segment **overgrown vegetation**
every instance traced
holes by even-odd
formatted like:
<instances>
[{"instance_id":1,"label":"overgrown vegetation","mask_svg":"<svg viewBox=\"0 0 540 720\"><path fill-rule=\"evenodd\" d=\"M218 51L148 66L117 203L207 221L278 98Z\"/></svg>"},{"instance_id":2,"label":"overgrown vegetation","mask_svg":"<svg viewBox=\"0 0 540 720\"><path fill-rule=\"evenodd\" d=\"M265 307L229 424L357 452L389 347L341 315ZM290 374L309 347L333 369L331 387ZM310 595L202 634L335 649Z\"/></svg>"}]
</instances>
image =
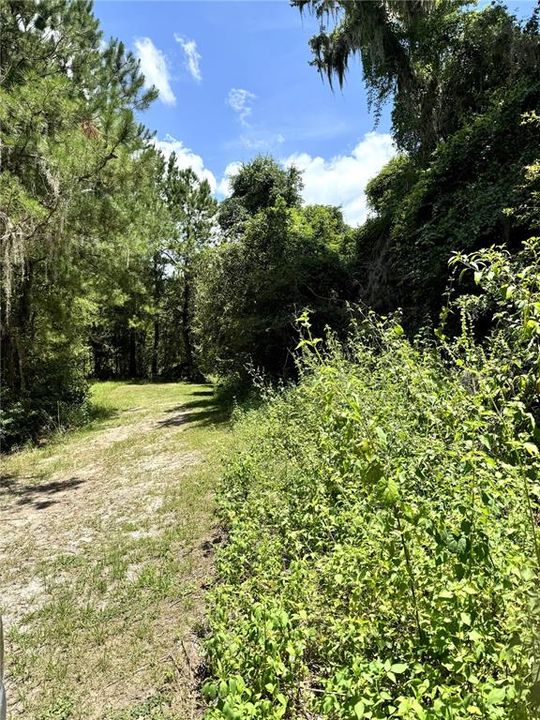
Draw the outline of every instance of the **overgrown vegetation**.
<instances>
[{"instance_id":1,"label":"overgrown vegetation","mask_svg":"<svg viewBox=\"0 0 540 720\"><path fill-rule=\"evenodd\" d=\"M218 562L222 581L212 595L208 649L210 675L202 688L209 705L207 718L419 718L533 718L539 716L538 645L540 555L538 537L540 457L537 444L540 337L540 281L539 240L528 238L538 226L538 17L522 26L499 5L467 13L459 3L338 2L332 5L316 1L294 3L312 9L322 21L321 34L311 41L318 69L343 83L350 55L360 53L366 82L376 103L393 100L394 138L402 152L367 187L374 215L357 231L348 271L364 282L359 294L373 307L387 312L402 307L406 329L420 328L444 308L436 335L423 327L412 343L394 315L379 318L370 309L351 322L351 335L344 344L331 335L324 349L306 314L300 317L308 334L301 342L300 384L268 396L265 408L243 415L237 430L238 450L224 479L220 511L230 539ZM447 294L449 261L455 272Z\"/></svg>"},{"instance_id":2,"label":"overgrown vegetation","mask_svg":"<svg viewBox=\"0 0 540 720\"><path fill-rule=\"evenodd\" d=\"M538 126L521 124L528 113L538 109L540 101L538 11L526 22L519 22L500 1L480 8L462 0L423 1L373 0L368 2L293 0L293 5L316 14L321 23L321 32L310 41L316 67L326 77L343 85L353 56L361 57L364 80L377 113L385 102L391 104L393 137L401 156L391 162L371 184L368 194L375 215L358 230L355 273L361 285L361 297L382 313L402 308L407 326L417 329L437 316L447 279L447 262L453 250L471 251L504 241L515 252L537 225L504 210L529 202L528 190L523 189L523 169L538 158Z\"/></svg>"},{"instance_id":3,"label":"overgrown vegetation","mask_svg":"<svg viewBox=\"0 0 540 720\"><path fill-rule=\"evenodd\" d=\"M462 334L452 342L440 331L437 344L419 340L412 346L394 318L378 319L372 313L357 322L355 335L344 348L331 339L325 352L310 334L303 340L300 385L270 396L265 409L245 414L236 433L240 447L224 479L221 509L230 537L218 561L222 582L212 596L208 650L212 676L202 688L212 707L207 718L421 718L529 718L538 717L538 581L540 562L537 527L540 504L538 435L534 419L540 375L540 245L536 239L514 261L501 249L458 260L470 267L485 294L462 298L449 309L461 316ZM483 346L473 340L473 318L490 300L495 312L495 328Z\"/></svg>"}]
</instances>

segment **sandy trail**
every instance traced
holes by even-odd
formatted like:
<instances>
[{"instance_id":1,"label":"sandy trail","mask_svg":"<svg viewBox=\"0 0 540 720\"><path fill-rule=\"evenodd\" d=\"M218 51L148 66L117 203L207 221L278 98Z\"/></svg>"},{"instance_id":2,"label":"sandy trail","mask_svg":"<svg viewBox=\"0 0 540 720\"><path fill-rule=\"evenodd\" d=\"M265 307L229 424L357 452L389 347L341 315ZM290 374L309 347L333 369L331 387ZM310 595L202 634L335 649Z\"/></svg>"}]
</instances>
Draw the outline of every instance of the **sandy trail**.
<instances>
[{"instance_id":1,"label":"sandy trail","mask_svg":"<svg viewBox=\"0 0 540 720\"><path fill-rule=\"evenodd\" d=\"M206 460L205 438L196 421L209 414L208 403L197 401L178 405L170 402L171 386L164 386L163 396L151 410L137 406L123 410L116 424L68 438L63 442L7 460L0 479L0 603L7 639L8 678L7 687L13 718L39 718L36 708L54 707L54 697L16 675L35 671L41 686L50 670L34 657L35 647L49 644L42 636L51 615L55 618L54 634L66 620L57 609L67 603L72 648L75 662L103 664L104 668L75 691L72 684L81 685L72 667L52 682L56 695L78 698L54 718L121 718L114 713L162 692L160 666L172 666L175 677L166 704L180 707L186 718L196 717L196 702L192 697L198 650L192 629L201 621L203 591L211 570L211 559L206 549L212 538L211 499L208 487L197 482ZM105 632L92 653L88 646L88 632L77 606L77 592L94 612L111 615L111 633ZM55 653L69 639L63 630L49 641ZM114 625L128 633L126 647L119 646ZM164 576L172 591L164 593L154 577ZM141 579L147 575L157 588L147 587ZM176 596L187 586L185 603ZM103 661L100 645L107 647L107 662ZM131 588L142 585L141 597ZM150 672L145 672L144 660L149 660ZM142 611L145 621L136 627ZM126 612L132 619L119 618Z\"/></svg>"}]
</instances>

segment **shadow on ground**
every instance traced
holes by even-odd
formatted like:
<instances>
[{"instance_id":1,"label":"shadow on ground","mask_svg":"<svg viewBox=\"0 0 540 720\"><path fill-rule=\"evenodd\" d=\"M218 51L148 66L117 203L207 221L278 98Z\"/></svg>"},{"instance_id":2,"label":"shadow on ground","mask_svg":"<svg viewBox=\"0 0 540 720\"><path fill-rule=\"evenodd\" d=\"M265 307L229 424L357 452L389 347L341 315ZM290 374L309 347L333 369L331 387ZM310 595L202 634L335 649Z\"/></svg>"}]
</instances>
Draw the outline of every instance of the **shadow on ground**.
<instances>
[{"instance_id":1,"label":"shadow on ground","mask_svg":"<svg viewBox=\"0 0 540 720\"><path fill-rule=\"evenodd\" d=\"M209 397L204 399L187 402L172 408L166 411L173 416L158 422L156 426L164 428L178 426L186 424L195 424L199 427L214 425L218 425L227 422L230 418L230 409L216 402L213 393L209 392ZM206 394L208 393L192 393L195 394Z\"/></svg>"},{"instance_id":2,"label":"shadow on ground","mask_svg":"<svg viewBox=\"0 0 540 720\"><path fill-rule=\"evenodd\" d=\"M107 420L118 416L118 410L101 404L96 402L90 402L88 408L88 423L99 422Z\"/></svg>"},{"instance_id":3,"label":"shadow on ground","mask_svg":"<svg viewBox=\"0 0 540 720\"><path fill-rule=\"evenodd\" d=\"M208 408L221 409L221 407L212 397L207 399L199 400L195 400L188 402L182 403L179 405L168 410L167 412L179 412L183 410L190 410L196 408Z\"/></svg>"},{"instance_id":4,"label":"shadow on ground","mask_svg":"<svg viewBox=\"0 0 540 720\"><path fill-rule=\"evenodd\" d=\"M0 475L0 497L13 497L18 498L17 505L22 505L34 507L36 509L44 509L57 502L55 498L55 494L71 489L75 489L86 481L76 477L61 481L54 481L38 484L39 476L32 476L25 478L28 480L36 479L36 483L21 482L20 479L13 475Z\"/></svg>"}]
</instances>

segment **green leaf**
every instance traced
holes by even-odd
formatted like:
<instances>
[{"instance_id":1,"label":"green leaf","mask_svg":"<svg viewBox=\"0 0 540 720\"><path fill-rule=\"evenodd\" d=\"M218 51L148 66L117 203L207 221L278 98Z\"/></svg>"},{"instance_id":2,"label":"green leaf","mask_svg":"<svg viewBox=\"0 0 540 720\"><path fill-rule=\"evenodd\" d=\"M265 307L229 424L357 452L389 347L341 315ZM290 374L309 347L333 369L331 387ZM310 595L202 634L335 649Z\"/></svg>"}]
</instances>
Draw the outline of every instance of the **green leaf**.
<instances>
[{"instance_id":1,"label":"green leaf","mask_svg":"<svg viewBox=\"0 0 540 720\"><path fill-rule=\"evenodd\" d=\"M442 590L437 597L445 599L450 599L454 598L454 593L453 593L450 591L446 590Z\"/></svg>"},{"instance_id":2,"label":"green leaf","mask_svg":"<svg viewBox=\"0 0 540 720\"><path fill-rule=\"evenodd\" d=\"M540 455L540 452L538 448L534 443L530 442L525 442L523 446L526 451L532 456L536 456Z\"/></svg>"},{"instance_id":3,"label":"green leaf","mask_svg":"<svg viewBox=\"0 0 540 720\"><path fill-rule=\"evenodd\" d=\"M226 702L224 706L222 711L224 716L227 720L238 720L239 716L235 710L230 706L228 702Z\"/></svg>"},{"instance_id":4,"label":"green leaf","mask_svg":"<svg viewBox=\"0 0 540 720\"><path fill-rule=\"evenodd\" d=\"M383 493L383 501L386 506L393 506L398 502L399 498L399 488L396 482L391 478L387 482L385 489Z\"/></svg>"},{"instance_id":5,"label":"green leaf","mask_svg":"<svg viewBox=\"0 0 540 720\"><path fill-rule=\"evenodd\" d=\"M398 664L393 664L390 669L393 673L398 674L404 673L408 668L408 665L404 663L396 663Z\"/></svg>"},{"instance_id":6,"label":"green leaf","mask_svg":"<svg viewBox=\"0 0 540 720\"><path fill-rule=\"evenodd\" d=\"M365 709L365 705L362 701L358 701L354 707L354 711L356 718L360 719L364 717Z\"/></svg>"},{"instance_id":7,"label":"green leaf","mask_svg":"<svg viewBox=\"0 0 540 720\"><path fill-rule=\"evenodd\" d=\"M505 699L506 693L504 688L493 688L489 693L486 699L486 703L492 705L498 705L502 703Z\"/></svg>"}]
</instances>

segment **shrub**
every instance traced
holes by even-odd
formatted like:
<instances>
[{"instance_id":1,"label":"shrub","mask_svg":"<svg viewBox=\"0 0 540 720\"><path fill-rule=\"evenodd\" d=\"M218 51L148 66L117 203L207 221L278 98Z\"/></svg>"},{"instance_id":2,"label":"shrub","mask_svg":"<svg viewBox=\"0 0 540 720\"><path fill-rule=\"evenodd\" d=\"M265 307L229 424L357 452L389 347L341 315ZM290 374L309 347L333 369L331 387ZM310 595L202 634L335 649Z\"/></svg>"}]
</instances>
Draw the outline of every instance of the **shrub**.
<instances>
[{"instance_id":1,"label":"shrub","mask_svg":"<svg viewBox=\"0 0 540 720\"><path fill-rule=\"evenodd\" d=\"M331 718L484 719L537 717L537 699L538 555L537 522L540 512L539 459L530 404L531 382L538 383L540 324L538 245L533 242L515 262L496 249L464 259L495 306L495 330L483 348L473 342L470 328L476 300L460 302L464 334L452 343L441 332L439 344L410 344L395 320L366 318L345 350L332 343L324 356L310 337L305 340L300 385L274 395L262 409L246 413L237 426L238 450L224 477L221 508L229 539L219 558L220 582L212 594L210 606L211 633L207 645L210 676L202 687L209 704L207 720L257 718Z\"/></svg>"},{"instance_id":2,"label":"shrub","mask_svg":"<svg viewBox=\"0 0 540 720\"><path fill-rule=\"evenodd\" d=\"M16 391L3 386L0 397L1 402L0 423L0 445L2 451L7 451L25 442L37 440L40 436L87 421L90 410L87 401L88 382L85 377L83 353L80 347L67 345L54 347L53 351L41 357L32 357L29 363L27 385L23 390Z\"/></svg>"}]
</instances>

